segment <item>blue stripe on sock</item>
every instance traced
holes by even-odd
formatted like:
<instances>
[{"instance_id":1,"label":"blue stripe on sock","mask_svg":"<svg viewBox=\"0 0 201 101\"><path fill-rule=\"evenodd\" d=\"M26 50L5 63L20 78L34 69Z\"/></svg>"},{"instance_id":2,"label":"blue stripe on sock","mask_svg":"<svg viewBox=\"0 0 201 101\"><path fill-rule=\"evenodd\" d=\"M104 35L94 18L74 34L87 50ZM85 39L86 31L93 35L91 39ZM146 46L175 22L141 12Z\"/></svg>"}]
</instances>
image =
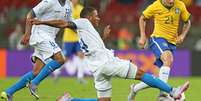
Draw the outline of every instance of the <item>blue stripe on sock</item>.
<instances>
[{"instance_id":1,"label":"blue stripe on sock","mask_svg":"<svg viewBox=\"0 0 201 101\"><path fill-rule=\"evenodd\" d=\"M32 71L29 72L22 76L20 80L15 84L6 90L6 93L11 96L17 91L25 87L27 83L33 79L35 77Z\"/></svg>"},{"instance_id":2,"label":"blue stripe on sock","mask_svg":"<svg viewBox=\"0 0 201 101\"><path fill-rule=\"evenodd\" d=\"M145 73L141 79L142 81L150 86L155 88L159 88L159 89L168 93L170 93L172 91L172 87L158 78L147 73Z\"/></svg>"},{"instance_id":3,"label":"blue stripe on sock","mask_svg":"<svg viewBox=\"0 0 201 101\"><path fill-rule=\"evenodd\" d=\"M31 83L35 85L39 85L40 82L44 79L55 70L63 65L61 64L55 60L53 60L51 61L45 65L37 76L33 79Z\"/></svg>"}]
</instances>

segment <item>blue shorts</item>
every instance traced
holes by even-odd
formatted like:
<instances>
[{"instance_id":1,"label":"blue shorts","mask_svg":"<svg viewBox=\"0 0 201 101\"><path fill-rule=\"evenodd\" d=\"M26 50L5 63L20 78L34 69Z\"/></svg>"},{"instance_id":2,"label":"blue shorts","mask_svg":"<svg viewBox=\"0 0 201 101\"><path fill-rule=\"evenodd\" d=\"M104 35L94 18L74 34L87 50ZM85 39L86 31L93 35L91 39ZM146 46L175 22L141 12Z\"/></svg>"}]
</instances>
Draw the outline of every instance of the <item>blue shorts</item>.
<instances>
[{"instance_id":1,"label":"blue shorts","mask_svg":"<svg viewBox=\"0 0 201 101\"><path fill-rule=\"evenodd\" d=\"M170 50L174 56L176 49L176 45L169 43L166 39L162 38L158 38L152 37L149 39L149 47L152 52L153 52L156 57L156 60L154 64L160 68L163 64L163 63L160 58L161 54L166 50Z\"/></svg>"},{"instance_id":2,"label":"blue shorts","mask_svg":"<svg viewBox=\"0 0 201 101\"><path fill-rule=\"evenodd\" d=\"M81 51L79 42L65 42L63 45L63 50L64 54L66 57L70 57L75 54Z\"/></svg>"}]
</instances>

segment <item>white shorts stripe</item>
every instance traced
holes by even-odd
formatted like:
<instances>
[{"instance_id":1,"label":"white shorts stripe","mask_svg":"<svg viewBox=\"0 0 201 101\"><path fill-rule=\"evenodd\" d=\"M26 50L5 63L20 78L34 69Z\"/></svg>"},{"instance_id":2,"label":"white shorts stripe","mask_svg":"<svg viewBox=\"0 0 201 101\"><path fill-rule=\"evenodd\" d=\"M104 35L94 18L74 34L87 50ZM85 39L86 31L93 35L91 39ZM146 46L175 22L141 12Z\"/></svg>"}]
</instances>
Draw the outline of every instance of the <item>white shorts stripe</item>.
<instances>
[{"instance_id":1,"label":"white shorts stripe","mask_svg":"<svg viewBox=\"0 0 201 101\"><path fill-rule=\"evenodd\" d=\"M163 52L163 51L159 45L154 39L155 38L151 38L154 43L155 45L156 43L156 45L160 51L162 54Z\"/></svg>"}]
</instances>

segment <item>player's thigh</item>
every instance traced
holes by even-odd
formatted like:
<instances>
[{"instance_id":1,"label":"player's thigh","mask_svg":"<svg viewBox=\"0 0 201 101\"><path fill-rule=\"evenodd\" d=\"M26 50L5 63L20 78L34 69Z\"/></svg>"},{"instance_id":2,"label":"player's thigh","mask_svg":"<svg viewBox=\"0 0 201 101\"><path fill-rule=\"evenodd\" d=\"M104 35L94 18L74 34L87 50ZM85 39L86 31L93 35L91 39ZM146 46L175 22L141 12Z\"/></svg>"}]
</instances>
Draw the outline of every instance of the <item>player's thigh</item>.
<instances>
[{"instance_id":1,"label":"player's thigh","mask_svg":"<svg viewBox=\"0 0 201 101\"><path fill-rule=\"evenodd\" d=\"M107 63L103 65L102 73L108 76L115 76L125 78L127 77L129 69L131 65L130 66L130 61L122 59L117 58L119 57L115 57L111 59L107 62Z\"/></svg>"},{"instance_id":2,"label":"player's thigh","mask_svg":"<svg viewBox=\"0 0 201 101\"><path fill-rule=\"evenodd\" d=\"M97 93L97 97L100 98L102 98L111 97L112 91L112 87L111 76L108 76L102 73L101 71L101 67L93 73L94 78L94 82Z\"/></svg>"},{"instance_id":3,"label":"player's thigh","mask_svg":"<svg viewBox=\"0 0 201 101\"><path fill-rule=\"evenodd\" d=\"M74 48L74 44L71 42L65 42L63 45L63 51L65 56L68 57L72 56L74 53L73 52Z\"/></svg>"},{"instance_id":4,"label":"player's thigh","mask_svg":"<svg viewBox=\"0 0 201 101\"><path fill-rule=\"evenodd\" d=\"M153 37L149 39L149 48L154 54L157 58L160 58L160 55L166 50L170 50L169 45L168 47L168 42L163 38L157 38Z\"/></svg>"},{"instance_id":5,"label":"player's thigh","mask_svg":"<svg viewBox=\"0 0 201 101\"><path fill-rule=\"evenodd\" d=\"M52 58L62 64L66 63L65 62L65 57L62 52L63 51L58 51L60 52L55 53Z\"/></svg>"},{"instance_id":6,"label":"player's thigh","mask_svg":"<svg viewBox=\"0 0 201 101\"><path fill-rule=\"evenodd\" d=\"M53 41L44 41L42 42L37 44L33 46L34 48L34 54L33 52L32 57L36 57L43 61L45 64L46 62L46 61L50 59L53 55L59 52L61 52L61 48Z\"/></svg>"},{"instance_id":7,"label":"player's thigh","mask_svg":"<svg viewBox=\"0 0 201 101\"><path fill-rule=\"evenodd\" d=\"M39 58L35 57L35 61L33 69L33 73L34 75L38 75L42 68L44 67L45 63L41 60Z\"/></svg>"},{"instance_id":8,"label":"player's thigh","mask_svg":"<svg viewBox=\"0 0 201 101\"><path fill-rule=\"evenodd\" d=\"M75 46L75 51L76 55L80 58L84 58L84 55L82 51L81 52L81 47L78 41L77 43L76 41Z\"/></svg>"}]
</instances>

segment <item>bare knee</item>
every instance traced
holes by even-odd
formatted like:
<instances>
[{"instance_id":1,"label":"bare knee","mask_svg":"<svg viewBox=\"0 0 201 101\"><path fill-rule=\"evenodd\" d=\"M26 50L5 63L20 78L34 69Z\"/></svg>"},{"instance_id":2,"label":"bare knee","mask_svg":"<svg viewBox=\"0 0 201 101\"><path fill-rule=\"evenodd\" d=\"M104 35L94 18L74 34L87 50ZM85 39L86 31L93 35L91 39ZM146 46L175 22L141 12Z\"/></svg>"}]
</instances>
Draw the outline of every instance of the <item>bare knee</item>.
<instances>
[{"instance_id":1,"label":"bare knee","mask_svg":"<svg viewBox=\"0 0 201 101\"><path fill-rule=\"evenodd\" d=\"M64 64L66 60L65 56L60 52L58 53L56 53L53 57L53 59L60 63L60 64Z\"/></svg>"},{"instance_id":2,"label":"bare knee","mask_svg":"<svg viewBox=\"0 0 201 101\"><path fill-rule=\"evenodd\" d=\"M137 73L135 79L137 80L141 80L141 79L143 76L145 72L143 70L139 69L138 68Z\"/></svg>"},{"instance_id":3,"label":"bare knee","mask_svg":"<svg viewBox=\"0 0 201 101\"><path fill-rule=\"evenodd\" d=\"M43 67L44 67L45 64L39 59L37 58L34 65L33 72L34 75L38 75Z\"/></svg>"},{"instance_id":4,"label":"bare knee","mask_svg":"<svg viewBox=\"0 0 201 101\"><path fill-rule=\"evenodd\" d=\"M173 57L172 52L168 50L169 51L164 51L164 53L162 53L161 57L160 57L162 61L164 66L166 66L171 67L171 66L173 62Z\"/></svg>"}]
</instances>

